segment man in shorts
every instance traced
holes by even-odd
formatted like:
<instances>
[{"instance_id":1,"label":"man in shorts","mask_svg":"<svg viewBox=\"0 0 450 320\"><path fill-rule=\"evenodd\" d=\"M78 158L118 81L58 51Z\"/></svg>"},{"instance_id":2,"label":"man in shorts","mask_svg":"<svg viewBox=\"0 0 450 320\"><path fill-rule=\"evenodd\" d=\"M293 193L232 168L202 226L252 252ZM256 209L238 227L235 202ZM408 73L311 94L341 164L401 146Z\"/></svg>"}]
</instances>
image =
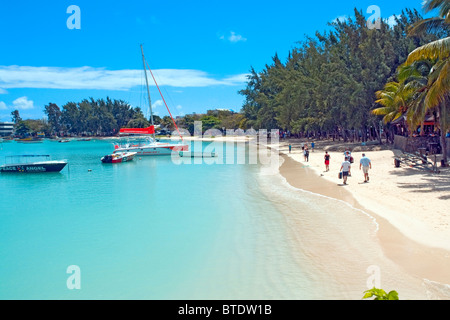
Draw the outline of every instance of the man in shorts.
<instances>
[{"instance_id":1,"label":"man in shorts","mask_svg":"<svg viewBox=\"0 0 450 320\"><path fill-rule=\"evenodd\" d=\"M368 173L370 168L371 170L371 162L369 158L365 156L364 152L362 155L362 157L360 160L360 171L362 167L362 169L364 174L364 178L365 178L364 182L368 182L369 181L369 177Z\"/></svg>"},{"instance_id":2,"label":"man in shorts","mask_svg":"<svg viewBox=\"0 0 450 320\"><path fill-rule=\"evenodd\" d=\"M350 174L351 164L348 157L346 157L344 162L342 163L340 171L341 170L343 174L343 183L346 184L347 184L347 179Z\"/></svg>"}]
</instances>

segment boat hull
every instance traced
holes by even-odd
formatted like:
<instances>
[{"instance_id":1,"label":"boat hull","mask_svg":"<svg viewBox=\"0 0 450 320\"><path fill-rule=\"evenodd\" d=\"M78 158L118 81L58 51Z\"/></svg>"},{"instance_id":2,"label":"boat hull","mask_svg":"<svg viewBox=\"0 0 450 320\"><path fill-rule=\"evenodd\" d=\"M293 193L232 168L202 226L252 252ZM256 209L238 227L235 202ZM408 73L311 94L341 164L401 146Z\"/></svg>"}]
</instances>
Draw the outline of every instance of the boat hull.
<instances>
[{"instance_id":1,"label":"boat hull","mask_svg":"<svg viewBox=\"0 0 450 320\"><path fill-rule=\"evenodd\" d=\"M131 161L135 158L133 157L137 154L134 152L128 152L130 153L125 153L121 155L117 154L107 155L101 158L101 161L104 163L119 163Z\"/></svg>"},{"instance_id":2,"label":"boat hull","mask_svg":"<svg viewBox=\"0 0 450 320\"><path fill-rule=\"evenodd\" d=\"M36 163L16 164L12 164L4 165L0 166L0 173L33 173L56 172L60 172L67 164L67 162L61 162L43 163Z\"/></svg>"},{"instance_id":3,"label":"boat hull","mask_svg":"<svg viewBox=\"0 0 450 320\"><path fill-rule=\"evenodd\" d=\"M125 148L118 148L112 153L125 152L136 152L137 155L144 156L158 156L163 155L170 156L173 152L188 151L190 146L186 145L182 145L160 144L162 145L139 146L132 146Z\"/></svg>"}]
</instances>

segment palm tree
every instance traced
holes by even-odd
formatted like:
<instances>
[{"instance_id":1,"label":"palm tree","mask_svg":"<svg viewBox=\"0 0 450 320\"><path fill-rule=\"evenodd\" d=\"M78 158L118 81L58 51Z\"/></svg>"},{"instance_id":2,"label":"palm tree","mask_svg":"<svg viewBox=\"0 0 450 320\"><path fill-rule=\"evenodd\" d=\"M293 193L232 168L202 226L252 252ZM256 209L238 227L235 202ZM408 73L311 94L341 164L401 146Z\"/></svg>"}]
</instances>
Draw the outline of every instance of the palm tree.
<instances>
[{"instance_id":1,"label":"palm tree","mask_svg":"<svg viewBox=\"0 0 450 320\"><path fill-rule=\"evenodd\" d=\"M408 57L405 65L410 65L417 61L426 60L431 60L436 61L429 75L426 93L423 98L424 108L428 110L434 109L439 117L439 126L441 133L441 142L444 165L447 161L447 149L445 136L449 128L448 115L448 104L450 89L450 36L442 39L429 43L418 48L411 52ZM415 34L425 31L445 31L450 29L450 0L427 0L424 5L425 13L438 8L439 12L438 17L424 20L419 22L411 29L410 34Z\"/></svg>"},{"instance_id":2,"label":"palm tree","mask_svg":"<svg viewBox=\"0 0 450 320\"><path fill-rule=\"evenodd\" d=\"M420 133L424 133L423 127L425 118L429 111L424 101L428 92L429 78L430 71L432 70L433 64L427 60L421 60L408 65L404 64L399 67L397 76L400 82L404 84L405 88L410 95L410 99L406 113L407 123L413 132L420 124L421 128Z\"/></svg>"},{"instance_id":3,"label":"palm tree","mask_svg":"<svg viewBox=\"0 0 450 320\"><path fill-rule=\"evenodd\" d=\"M413 25L409 31L409 35L415 35L422 34L426 32L431 33L438 33L448 31L450 28L450 16L448 15L450 8L450 1L446 0L426 0L423 6L423 10L427 13L433 10L438 9L439 13L438 16L422 20Z\"/></svg>"},{"instance_id":4,"label":"palm tree","mask_svg":"<svg viewBox=\"0 0 450 320\"><path fill-rule=\"evenodd\" d=\"M377 100L375 102L383 106L370 111L375 115L384 115L383 120L385 124L386 124L395 120L402 116L408 109L408 104L412 96L413 91L406 88L404 83L396 82L389 82L384 86L383 90L377 91L376 96Z\"/></svg>"}]
</instances>

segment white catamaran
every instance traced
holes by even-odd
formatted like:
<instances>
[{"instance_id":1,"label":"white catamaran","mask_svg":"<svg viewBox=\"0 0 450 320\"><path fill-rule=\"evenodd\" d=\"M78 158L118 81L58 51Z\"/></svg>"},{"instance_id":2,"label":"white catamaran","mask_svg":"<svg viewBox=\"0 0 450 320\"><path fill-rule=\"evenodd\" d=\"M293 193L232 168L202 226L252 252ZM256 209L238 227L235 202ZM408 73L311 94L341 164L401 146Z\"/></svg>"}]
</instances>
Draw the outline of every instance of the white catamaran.
<instances>
[{"instance_id":1,"label":"white catamaran","mask_svg":"<svg viewBox=\"0 0 450 320\"><path fill-rule=\"evenodd\" d=\"M151 126L147 128L124 128L120 129L120 134L136 134L147 137L144 141L136 141L132 143L128 142L121 145L115 145L115 149L113 153L134 152L138 155L171 155L172 152L189 151L189 145L183 142L183 138L172 116L154 76L151 70L146 62L143 50L143 46L141 44L141 50L146 83L149 103ZM163 100L181 139L181 143L161 143L156 140L155 133L153 115L147 73L147 67L150 72L158 90Z\"/></svg>"}]
</instances>

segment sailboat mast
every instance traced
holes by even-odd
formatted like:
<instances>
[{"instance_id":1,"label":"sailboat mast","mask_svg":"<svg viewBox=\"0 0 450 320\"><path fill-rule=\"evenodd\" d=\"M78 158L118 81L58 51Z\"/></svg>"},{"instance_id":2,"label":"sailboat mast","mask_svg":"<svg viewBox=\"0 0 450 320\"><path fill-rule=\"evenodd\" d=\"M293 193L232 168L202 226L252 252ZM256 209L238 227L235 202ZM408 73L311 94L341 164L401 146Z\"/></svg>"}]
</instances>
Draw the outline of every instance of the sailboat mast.
<instances>
[{"instance_id":1,"label":"sailboat mast","mask_svg":"<svg viewBox=\"0 0 450 320\"><path fill-rule=\"evenodd\" d=\"M151 100L150 96L150 92L148 82L147 73L145 63L145 59L143 50L143 46L142 44L140 45L141 49L142 57L143 61L143 65L145 76L146 83L148 96L150 113L151 124L153 127L154 129L154 122L152 108ZM156 142L155 134L154 132L153 134L153 138Z\"/></svg>"}]
</instances>

